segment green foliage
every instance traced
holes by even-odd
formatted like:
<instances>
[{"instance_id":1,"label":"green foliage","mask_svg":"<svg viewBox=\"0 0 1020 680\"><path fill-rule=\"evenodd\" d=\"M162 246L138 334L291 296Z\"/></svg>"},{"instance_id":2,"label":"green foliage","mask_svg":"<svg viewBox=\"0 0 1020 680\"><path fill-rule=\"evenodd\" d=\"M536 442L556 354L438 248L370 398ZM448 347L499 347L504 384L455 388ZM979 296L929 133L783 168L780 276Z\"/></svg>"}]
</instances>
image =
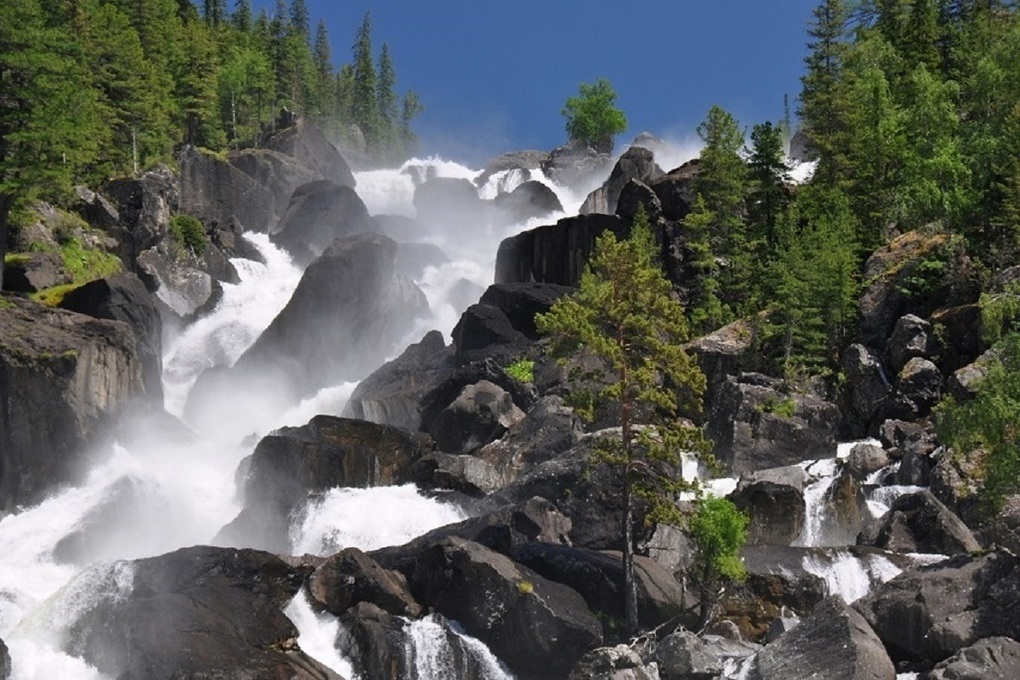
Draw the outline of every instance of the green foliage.
<instances>
[{"instance_id":1,"label":"green foliage","mask_svg":"<svg viewBox=\"0 0 1020 680\"><path fill-rule=\"evenodd\" d=\"M770 413L785 419L791 418L795 415L796 407L796 401L791 397L780 399L769 395L757 408L761 413Z\"/></svg>"},{"instance_id":2,"label":"green foliage","mask_svg":"<svg viewBox=\"0 0 1020 680\"><path fill-rule=\"evenodd\" d=\"M570 139L584 142L596 150L611 152L613 148L613 137L627 129L627 120L625 114L615 106L617 94L607 79L600 78L591 83L580 83L579 94L568 98L561 112L566 119L566 131Z\"/></svg>"},{"instance_id":3,"label":"green foliage","mask_svg":"<svg viewBox=\"0 0 1020 680\"><path fill-rule=\"evenodd\" d=\"M515 361L510 364L505 368L505 372L511 377L519 382L527 384L534 382L534 371L535 361L522 358Z\"/></svg>"},{"instance_id":4,"label":"green foliage","mask_svg":"<svg viewBox=\"0 0 1020 680\"><path fill-rule=\"evenodd\" d=\"M101 250L87 248L77 237L73 237L61 246L60 252L65 270L76 285L113 275L122 269L122 262L114 255Z\"/></svg>"},{"instance_id":5,"label":"green foliage","mask_svg":"<svg viewBox=\"0 0 1020 680\"><path fill-rule=\"evenodd\" d=\"M996 512L1007 495L1020 492L1020 425L1016 419L1020 409L1020 333L1009 333L998 348L998 358L988 365L986 376L977 384L977 396L971 401L958 401L948 395L936 409L937 431L940 440L958 455L977 457L981 464L983 479L982 499L991 515Z\"/></svg>"},{"instance_id":6,"label":"green foliage","mask_svg":"<svg viewBox=\"0 0 1020 680\"><path fill-rule=\"evenodd\" d=\"M170 234L179 245L192 251L199 257L204 253L209 244L209 239L204 226L201 221L190 215L180 214L172 217L169 226Z\"/></svg>"},{"instance_id":7,"label":"green foliage","mask_svg":"<svg viewBox=\"0 0 1020 680\"><path fill-rule=\"evenodd\" d=\"M696 510L689 520L688 531L695 544L697 564L701 567L703 576L713 581L721 578L739 580L743 579L747 572L739 557L739 553L746 540L746 529L749 522L748 517L726 498L716 497L705 497L698 501Z\"/></svg>"},{"instance_id":8,"label":"green foliage","mask_svg":"<svg viewBox=\"0 0 1020 680\"><path fill-rule=\"evenodd\" d=\"M561 357L583 352L598 359L608 368L608 374L572 374L571 391L584 397L578 414L590 420L598 406L611 405L619 415L620 435L599 437L594 461L609 465L621 474L625 491L624 562L627 622L632 631L635 627L637 614L633 575L633 517L636 498L649 504L648 521L678 522L682 519L676 505L677 493L696 487L696 480L683 480L681 456L686 452L705 453L708 447L699 430L677 418L681 407L689 412L700 410L700 397L705 388L705 377L683 346L689 331L682 307L673 299L671 286L655 262L655 242L643 208L636 214L629 238L621 241L609 230L599 236L576 293L557 299L548 313L536 315L536 327L552 339L553 352Z\"/></svg>"},{"instance_id":9,"label":"green foliage","mask_svg":"<svg viewBox=\"0 0 1020 680\"><path fill-rule=\"evenodd\" d=\"M1001 340L1009 332L1020 331L1017 325L1020 320L1020 282L1010 282L1002 291L997 293L987 292L982 294L979 301L982 324L982 337L988 345L993 345Z\"/></svg>"}]
</instances>

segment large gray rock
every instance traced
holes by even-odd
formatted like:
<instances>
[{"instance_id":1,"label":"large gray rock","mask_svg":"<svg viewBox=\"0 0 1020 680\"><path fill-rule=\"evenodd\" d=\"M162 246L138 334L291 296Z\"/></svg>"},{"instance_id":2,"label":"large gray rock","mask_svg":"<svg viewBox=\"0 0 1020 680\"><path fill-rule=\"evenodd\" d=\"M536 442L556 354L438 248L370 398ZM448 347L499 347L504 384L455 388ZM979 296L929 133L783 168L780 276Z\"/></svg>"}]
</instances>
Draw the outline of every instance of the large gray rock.
<instances>
[{"instance_id":1,"label":"large gray rock","mask_svg":"<svg viewBox=\"0 0 1020 680\"><path fill-rule=\"evenodd\" d=\"M594 214L561 219L556 224L543 226L509 237L501 242L496 256L495 283L540 282L567 285L576 285L595 244L595 239L607 229L622 237L627 234L627 223L614 215L602 215Z\"/></svg>"},{"instance_id":2,"label":"large gray rock","mask_svg":"<svg viewBox=\"0 0 1020 680\"><path fill-rule=\"evenodd\" d=\"M290 301L230 370L203 373L189 397L186 412L189 421L200 423L220 417L222 393L232 394L233 408L263 409L288 407L295 399L312 394L324 387L364 377L367 367L380 365L428 307L423 293L413 283L394 274L395 243L385 236L363 233L337 241L306 269Z\"/></svg>"},{"instance_id":3,"label":"large gray rock","mask_svg":"<svg viewBox=\"0 0 1020 680\"><path fill-rule=\"evenodd\" d=\"M178 158L181 171L179 208L180 212L196 217L209 227L219 224L226 224L233 219L243 225L244 230L266 232L274 218L274 199L270 190L220 157L194 147L187 147Z\"/></svg>"},{"instance_id":4,"label":"large gray rock","mask_svg":"<svg viewBox=\"0 0 1020 680\"><path fill-rule=\"evenodd\" d=\"M524 413L514 404L512 396L506 391L491 382L484 380L465 387L457 398L438 415L430 431L440 451L457 454L470 453L502 436L510 427L523 419Z\"/></svg>"},{"instance_id":5,"label":"large gray rock","mask_svg":"<svg viewBox=\"0 0 1020 680\"><path fill-rule=\"evenodd\" d=\"M306 588L312 603L336 616L340 616L358 602L370 602L393 615L416 618L422 613L421 608L411 595L402 574L384 569L356 547L348 547L331 556L318 566L308 579Z\"/></svg>"},{"instance_id":6,"label":"large gray rock","mask_svg":"<svg viewBox=\"0 0 1020 680\"><path fill-rule=\"evenodd\" d=\"M895 680L896 670L882 643L862 616L844 603L837 596L823 601L797 626L766 646L757 656L749 676L753 680L787 680L791 678L823 677L834 680Z\"/></svg>"},{"instance_id":7,"label":"large gray rock","mask_svg":"<svg viewBox=\"0 0 1020 680\"><path fill-rule=\"evenodd\" d=\"M840 417L837 406L809 394L785 394L778 391L779 383L750 374L746 374L739 379L729 378L719 389L708 414L707 434L715 443L714 453L718 459L736 474L794 464L802 461L833 457Z\"/></svg>"},{"instance_id":8,"label":"large gray rock","mask_svg":"<svg viewBox=\"0 0 1020 680\"><path fill-rule=\"evenodd\" d=\"M938 402L941 396L942 376L938 368L931 360L916 357L908 360L897 376L894 393L884 409L886 415L897 419L914 420L927 416Z\"/></svg>"},{"instance_id":9,"label":"large gray rock","mask_svg":"<svg viewBox=\"0 0 1020 680\"><path fill-rule=\"evenodd\" d=\"M548 580L502 555L477 544L456 537L439 541L419 554L410 578L412 590L419 602L460 623L467 633L481 640L523 680L565 676L582 653L602 642L601 625L575 590Z\"/></svg>"},{"instance_id":10,"label":"large gray rock","mask_svg":"<svg viewBox=\"0 0 1020 680\"><path fill-rule=\"evenodd\" d=\"M494 306L502 311L513 328L531 340L537 340L540 336L535 325L535 314L548 312L557 299L574 291L573 287L544 283L519 282L513 283L494 284L488 287L479 299L479 303Z\"/></svg>"},{"instance_id":11,"label":"large gray rock","mask_svg":"<svg viewBox=\"0 0 1020 680\"><path fill-rule=\"evenodd\" d=\"M845 378L840 401L844 416L844 427L848 437L859 438L872 434L877 427L876 419L882 406L892 390L892 377L888 374L877 353L861 344L853 344L845 349L841 360L841 364Z\"/></svg>"},{"instance_id":12,"label":"large gray rock","mask_svg":"<svg viewBox=\"0 0 1020 680\"><path fill-rule=\"evenodd\" d=\"M60 609L78 614L66 624L65 650L94 666L107 676L130 680L169 680L180 677L238 679L284 677L300 680L340 680L340 676L321 665L299 649L297 628L281 611L301 587L305 572L290 567L274 555L257 551L197 547L127 563L103 563L83 573L57 596ZM77 600L85 589L90 597ZM93 603L82 608L81 601Z\"/></svg>"},{"instance_id":13,"label":"large gray rock","mask_svg":"<svg viewBox=\"0 0 1020 680\"><path fill-rule=\"evenodd\" d=\"M1005 636L1017 639L1020 633L1020 566L1016 557L1002 552L995 552L978 556L960 555L930 566L904 572L856 603L855 607L870 624L895 660L913 662L942 660L986 637Z\"/></svg>"},{"instance_id":14,"label":"large gray rock","mask_svg":"<svg viewBox=\"0 0 1020 680\"><path fill-rule=\"evenodd\" d=\"M723 673L723 660L711 653L711 649L696 635L684 629L680 629L664 638L656 645L654 655L658 664L660 677L664 680L714 680Z\"/></svg>"},{"instance_id":15,"label":"large gray rock","mask_svg":"<svg viewBox=\"0 0 1020 680\"><path fill-rule=\"evenodd\" d=\"M563 206L555 192L546 185L540 182L532 180L524 182L516 187L510 192L497 195L492 201L493 212L497 222L509 225L521 224L530 219L543 218L553 214L565 212Z\"/></svg>"},{"instance_id":16,"label":"large gray rock","mask_svg":"<svg viewBox=\"0 0 1020 680\"><path fill-rule=\"evenodd\" d=\"M419 402L425 394L435 387L448 371L452 371L452 351L446 347L442 333L434 330L428 332L419 342L408 346L400 356L382 366L358 384L348 401L343 415L415 431L421 427L421 418L418 411Z\"/></svg>"},{"instance_id":17,"label":"large gray rock","mask_svg":"<svg viewBox=\"0 0 1020 680\"><path fill-rule=\"evenodd\" d=\"M609 177L603 185L589 194L581 206L579 212L581 214L599 213L606 214L616 214L618 201L623 187L632 179L648 184L665 174L655 162L653 152L645 148L634 146L624 152L613 168Z\"/></svg>"},{"instance_id":18,"label":"large gray rock","mask_svg":"<svg viewBox=\"0 0 1020 680\"><path fill-rule=\"evenodd\" d=\"M126 322L135 333L137 353L142 363L142 376L146 398L161 406L163 401L162 382L162 320L151 296L138 278L131 273L120 273L108 278L90 282L71 291L63 297L59 307L98 318Z\"/></svg>"},{"instance_id":19,"label":"large gray rock","mask_svg":"<svg viewBox=\"0 0 1020 680\"><path fill-rule=\"evenodd\" d=\"M416 187L413 199L418 221L429 229L480 229L485 227L489 218L487 206L481 199L475 186L467 179L439 177L431 177Z\"/></svg>"},{"instance_id":20,"label":"large gray rock","mask_svg":"<svg viewBox=\"0 0 1020 680\"><path fill-rule=\"evenodd\" d=\"M750 517L747 534L748 544L766 544L789 545L800 536L804 524L806 508L804 499L805 473L801 466L789 466L781 468L764 470L742 476L734 493L729 498Z\"/></svg>"},{"instance_id":21,"label":"large gray rock","mask_svg":"<svg viewBox=\"0 0 1020 680\"><path fill-rule=\"evenodd\" d=\"M505 354L512 355L525 351L528 344L527 340L521 332L515 329L503 311L491 305L478 303L470 306L461 316L452 332L458 364L463 364L472 360L488 356L501 357Z\"/></svg>"},{"instance_id":22,"label":"large gray rock","mask_svg":"<svg viewBox=\"0 0 1020 680\"><path fill-rule=\"evenodd\" d=\"M566 680L659 680L659 674L654 663L646 666L638 653L626 645L621 644L614 647L600 647L590 651L581 657L574 666Z\"/></svg>"},{"instance_id":23,"label":"large gray rock","mask_svg":"<svg viewBox=\"0 0 1020 680\"><path fill-rule=\"evenodd\" d=\"M473 455L433 452L418 460L408 472L407 477L420 489L426 491L442 490L459 492L471 497L482 497L502 487L505 483L503 476L492 464Z\"/></svg>"},{"instance_id":24,"label":"large gray rock","mask_svg":"<svg viewBox=\"0 0 1020 680\"><path fill-rule=\"evenodd\" d=\"M551 151L541 164L541 168L546 176L558 184L586 192L595 186L599 179L610 171L612 160L607 150L595 150L580 140L573 140Z\"/></svg>"},{"instance_id":25,"label":"large gray rock","mask_svg":"<svg viewBox=\"0 0 1020 680\"><path fill-rule=\"evenodd\" d=\"M488 462L501 473L502 478L508 482L518 479L538 465L551 459L568 450L578 442L583 432L581 422L572 409L559 396L544 396L530 409L522 420L512 426L503 436L479 449L475 454L479 458Z\"/></svg>"},{"instance_id":26,"label":"large gray rock","mask_svg":"<svg viewBox=\"0 0 1020 680\"><path fill-rule=\"evenodd\" d=\"M926 677L927 680L982 680L1015 678L1020 677L1020 642L1012 638L1004 637L990 637L979 641L974 644L959 651L951 657L937 664Z\"/></svg>"},{"instance_id":27,"label":"large gray rock","mask_svg":"<svg viewBox=\"0 0 1020 680\"><path fill-rule=\"evenodd\" d=\"M10 677L12 670L12 661L7 647L3 640L0 640L0 679L5 680Z\"/></svg>"},{"instance_id":28,"label":"large gray rock","mask_svg":"<svg viewBox=\"0 0 1020 680\"><path fill-rule=\"evenodd\" d=\"M320 177L333 183L353 188L357 185L353 174L345 158L317 127L306 119L300 117L291 125L276 132L264 142L264 147L296 159L300 164L312 170Z\"/></svg>"},{"instance_id":29,"label":"large gray rock","mask_svg":"<svg viewBox=\"0 0 1020 680\"><path fill-rule=\"evenodd\" d=\"M888 348L889 362L893 371L898 372L913 358L932 359L938 351L938 346L932 328L931 323L912 314L907 314L897 320L890 338Z\"/></svg>"},{"instance_id":30,"label":"large gray rock","mask_svg":"<svg viewBox=\"0 0 1020 680\"><path fill-rule=\"evenodd\" d=\"M902 495L894 501L888 513L868 527L857 540L860 545L871 545L897 552L916 553L934 553L950 555L980 551L981 546L967 526L929 491Z\"/></svg>"},{"instance_id":31,"label":"large gray rock","mask_svg":"<svg viewBox=\"0 0 1020 680\"><path fill-rule=\"evenodd\" d=\"M132 399L143 394L142 369L132 328L122 322L96 319L69 311L49 308L24 298L6 297L0 300L0 394L4 395L0 412L0 514L37 501L56 486L75 481L86 471L88 444L93 443Z\"/></svg>"},{"instance_id":32,"label":"large gray rock","mask_svg":"<svg viewBox=\"0 0 1020 680\"><path fill-rule=\"evenodd\" d=\"M304 184L325 178L293 157L280 152L264 148L254 148L229 152L227 158L232 165L249 176L270 191L273 197L274 210L276 217L280 217L288 206L294 190Z\"/></svg>"},{"instance_id":33,"label":"large gray rock","mask_svg":"<svg viewBox=\"0 0 1020 680\"><path fill-rule=\"evenodd\" d=\"M15 255L4 263L2 289L9 292L32 293L56 286L71 283L71 278L65 270L61 256L57 253L51 252L32 252Z\"/></svg>"},{"instance_id":34,"label":"large gray rock","mask_svg":"<svg viewBox=\"0 0 1020 680\"><path fill-rule=\"evenodd\" d=\"M683 165L652 181L650 187L659 199L662 207L662 214L666 219L674 221L681 221L692 211L696 198L694 184L699 168L699 161L696 159Z\"/></svg>"},{"instance_id":35,"label":"large gray rock","mask_svg":"<svg viewBox=\"0 0 1020 680\"><path fill-rule=\"evenodd\" d=\"M179 183L173 173L165 166L160 165L138 177L113 180L104 186L103 190L115 207L118 219L115 224L105 227L118 243L117 253L128 270L134 271L139 254L153 247L166 236L171 215L178 211L180 203Z\"/></svg>"},{"instance_id":36,"label":"large gray rock","mask_svg":"<svg viewBox=\"0 0 1020 680\"><path fill-rule=\"evenodd\" d=\"M274 243L285 249L301 263L306 263L319 256L336 240L366 231L377 231L377 226L369 214L367 208L353 188L324 180L318 180L295 188L288 205L271 234Z\"/></svg>"}]
</instances>

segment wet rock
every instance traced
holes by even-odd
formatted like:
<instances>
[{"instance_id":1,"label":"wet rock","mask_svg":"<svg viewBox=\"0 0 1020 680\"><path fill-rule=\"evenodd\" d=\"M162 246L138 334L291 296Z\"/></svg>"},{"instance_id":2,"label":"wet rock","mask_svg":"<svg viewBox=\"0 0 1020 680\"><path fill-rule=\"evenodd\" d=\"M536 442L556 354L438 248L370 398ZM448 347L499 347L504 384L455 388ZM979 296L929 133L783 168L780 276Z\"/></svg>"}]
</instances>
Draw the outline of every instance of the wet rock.
<instances>
[{"instance_id":1,"label":"wet rock","mask_svg":"<svg viewBox=\"0 0 1020 680\"><path fill-rule=\"evenodd\" d=\"M398 272L415 281L421 281L427 268L440 266L450 262L450 257L440 248L434 244L413 242L401 242L391 230L381 229L379 231L398 241L398 246L396 266ZM377 223L380 221L378 217L374 217Z\"/></svg>"},{"instance_id":2,"label":"wet rock","mask_svg":"<svg viewBox=\"0 0 1020 680\"><path fill-rule=\"evenodd\" d=\"M846 470L858 481L862 481L872 474L888 466L891 460L883 448L868 443L859 443L852 447L844 464Z\"/></svg>"},{"instance_id":3,"label":"wet rock","mask_svg":"<svg viewBox=\"0 0 1020 680\"><path fill-rule=\"evenodd\" d=\"M538 398L534 386L523 384L510 376L493 359L486 359L478 362L473 362L443 375L440 383L426 392L419 402L419 411L422 431L431 431L439 415L457 399L468 386L484 381L494 384L510 395L514 405L522 411L527 412Z\"/></svg>"},{"instance_id":4,"label":"wet rock","mask_svg":"<svg viewBox=\"0 0 1020 680\"><path fill-rule=\"evenodd\" d=\"M568 680L656 680L660 677L654 663L646 667L638 653L626 645L621 644L614 647L600 647L586 653L576 663L568 676Z\"/></svg>"},{"instance_id":5,"label":"wet rock","mask_svg":"<svg viewBox=\"0 0 1020 680\"><path fill-rule=\"evenodd\" d=\"M558 184L585 191L591 190L600 178L610 171L612 160L607 149L596 150L579 140L573 140L553 150L542 161L540 166L545 175Z\"/></svg>"},{"instance_id":6,"label":"wet rock","mask_svg":"<svg viewBox=\"0 0 1020 680\"><path fill-rule=\"evenodd\" d=\"M336 680L340 677L306 655L297 643L298 632L282 610L300 588L306 573L290 567L274 555L257 551L197 547L127 563L100 564L82 577L62 595L72 598L75 584L92 589L92 605L83 612L68 625L66 651L82 658L105 674L127 680L156 680L186 677L213 677L237 680L254 677L285 677L306 680Z\"/></svg>"},{"instance_id":7,"label":"wet rock","mask_svg":"<svg viewBox=\"0 0 1020 680\"><path fill-rule=\"evenodd\" d=\"M869 435L874 428L876 417L882 405L892 389L890 378L877 353L861 344L853 344L845 349L840 364L846 377L841 396L840 402L844 415L844 429L850 438L859 438Z\"/></svg>"},{"instance_id":8,"label":"wet rock","mask_svg":"<svg viewBox=\"0 0 1020 680\"><path fill-rule=\"evenodd\" d=\"M119 218L118 223L106 229L118 242L117 253L128 270L135 271L138 256L143 252L157 245L167 234L171 215L177 212L180 204L179 183L173 173L165 166L160 165L136 178L117 179L110 182L103 189L115 207Z\"/></svg>"},{"instance_id":9,"label":"wet rock","mask_svg":"<svg viewBox=\"0 0 1020 680\"><path fill-rule=\"evenodd\" d=\"M502 154L486 161L482 172L475 181L478 187L483 187L493 175L508 171L511 176L530 178L532 170L537 170L548 156L548 152L536 150L522 150Z\"/></svg>"},{"instance_id":10,"label":"wet rock","mask_svg":"<svg viewBox=\"0 0 1020 680\"><path fill-rule=\"evenodd\" d=\"M926 676L927 680L985 680L993 678L1013 678L1020 677L1020 641L1006 637L991 637L979 641L974 644L959 651L951 657L939 663Z\"/></svg>"},{"instance_id":11,"label":"wet rock","mask_svg":"<svg viewBox=\"0 0 1020 680\"><path fill-rule=\"evenodd\" d=\"M467 633L480 639L522 679L564 676L585 651L602 643L601 626L579 595L570 588L550 581L503 556L480 545L456 538L442 539L420 554L410 577L412 591L420 602L461 623Z\"/></svg>"},{"instance_id":12,"label":"wet rock","mask_svg":"<svg viewBox=\"0 0 1020 680\"><path fill-rule=\"evenodd\" d=\"M975 552L982 548L968 527L929 491L925 490L917 493L905 494L894 501L888 513L868 527L857 542L863 545L871 545L897 552L916 553L934 553L950 555Z\"/></svg>"},{"instance_id":13,"label":"wet rock","mask_svg":"<svg viewBox=\"0 0 1020 680\"><path fill-rule=\"evenodd\" d=\"M792 678L824 677L833 679L876 680L895 680L896 670L881 642L864 618L838 598L825 599L796 627L765 647L757 656L749 676L753 680L785 680Z\"/></svg>"},{"instance_id":14,"label":"wet rock","mask_svg":"<svg viewBox=\"0 0 1020 680\"><path fill-rule=\"evenodd\" d=\"M377 228L364 203L351 187L340 185L324 180L319 180L301 186L294 190L287 207L271 234L273 242L290 253L299 263L306 264L325 252L335 240L351 236L360 232L375 232Z\"/></svg>"},{"instance_id":15,"label":"wet rock","mask_svg":"<svg viewBox=\"0 0 1020 680\"><path fill-rule=\"evenodd\" d=\"M12 670L12 661L7 647L3 640L0 640L0 679L5 680L10 677Z\"/></svg>"},{"instance_id":16,"label":"wet rock","mask_svg":"<svg viewBox=\"0 0 1020 680\"><path fill-rule=\"evenodd\" d=\"M908 571L879 587L869 595L856 603L855 607L871 625L895 661L917 662L926 660L938 662L983 638L997 636L1017 637L1020 633L1020 620L1016 615L1020 602L1020 568L1016 557L999 552L978 556L960 555L930 566Z\"/></svg>"},{"instance_id":17,"label":"wet rock","mask_svg":"<svg viewBox=\"0 0 1020 680\"><path fill-rule=\"evenodd\" d=\"M484 380L464 387L459 396L437 416L430 431L440 451L457 454L470 453L502 436L511 426L523 419L525 413L515 405L510 394L494 383Z\"/></svg>"},{"instance_id":18,"label":"wet rock","mask_svg":"<svg viewBox=\"0 0 1020 680\"><path fill-rule=\"evenodd\" d=\"M271 192L273 199L274 213L277 218L283 214L290 202L291 196L298 187L313 181L326 179L316 171L304 165L292 156L266 148L255 148L229 152L226 158L233 166L253 179Z\"/></svg>"},{"instance_id":19,"label":"wet rock","mask_svg":"<svg viewBox=\"0 0 1020 680\"><path fill-rule=\"evenodd\" d=\"M351 547L329 557L309 577L306 587L313 605L323 609L338 617L359 602L370 602L392 615L416 618L421 615L421 608L411 595L402 574L384 569L359 549Z\"/></svg>"},{"instance_id":20,"label":"wet rock","mask_svg":"<svg viewBox=\"0 0 1020 680\"><path fill-rule=\"evenodd\" d=\"M411 466L406 475L418 488L426 491L437 490L452 490L474 497L482 497L504 485L503 477L493 465L472 455L457 455L434 452L424 456Z\"/></svg>"},{"instance_id":21,"label":"wet rock","mask_svg":"<svg viewBox=\"0 0 1020 680\"><path fill-rule=\"evenodd\" d=\"M77 481L88 466L88 444L96 442L132 400L143 394L142 369L132 328L122 322L97 319L65 310L49 308L25 298L5 297L0 304L0 390L5 404L0 410L0 512L8 513L20 506L39 501L56 486Z\"/></svg>"},{"instance_id":22,"label":"wet rock","mask_svg":"<svg viewBox=\"0 0 1020 680\"><path fill-rule=\"evenodd\" d=\"M803 494L805 483L804 470L798 466L787 467L764 470L742 476L734 493L730 495L730 500L748 515L750 520L747 531L747 543L752 544L766 544L789 545L801 534L805 518L805 503Z\"/></svg>"},{"instance_id":23,"label":"wet rock","mask_svg":"<svg viewBox=\"0 0 1020 680\"><path fill-rule=\"evenodd\" d=\"M208 309L222 291L219 283L207 272L202 270L200 261L191 253L183 251L171 238L166 238L154 247L139 253L137 259L137 272L147 289L154 291L158 300L163 303L164 308L180 319L196 316L202 309Z\"/></svg>"}]
</instances>

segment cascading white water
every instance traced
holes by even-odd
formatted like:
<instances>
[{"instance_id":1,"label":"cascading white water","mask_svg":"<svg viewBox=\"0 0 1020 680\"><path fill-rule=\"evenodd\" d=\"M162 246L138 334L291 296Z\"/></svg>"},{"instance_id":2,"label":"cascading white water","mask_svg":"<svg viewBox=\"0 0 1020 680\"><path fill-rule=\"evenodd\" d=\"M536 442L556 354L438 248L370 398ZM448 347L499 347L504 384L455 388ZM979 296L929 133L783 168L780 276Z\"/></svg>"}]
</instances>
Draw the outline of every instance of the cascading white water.
<instances>
[{"instance_id":1,"label":"cascading white water","mask_svg":"<svg viewBox=\"0 0 1020 680\"><path fill-rule=\"evenodd\" d=\"M413 664L414 675L406 680L460 680L467 675L467 664L476 669L485 680L512 680L513 676L492 654L487 647L476 639L466 635L455 626L448 623L449 628L444 626L438 615L433 614L408 623L406 653ZM450 632L457 637L462 651L470 658L458 661L458 656L449 639Z\"/></svg>"},{"instance_id":2,"label":"cascading white water","mask_svg":"<svg viewBox=\"0 0 1020 680\"><path fill-rule=\"evenodd\" d=\"M11 649L14 680L96 680L103 677L87 664L60 651L58 620L96 604L91 598L108 597L111 591L107 576L124 560L161 554L185 546L206 543L239 512L233 483L237 464L251 452L255 438L283 425L302 425L317 413L341 414L354 383L331 386L281 412L264 413L226 408L215 419L202 420L198 441L181 442L164 432L151 432L147 439L115 446L80 486L59 491L43 503L0 519L0 636ZM288 301L303 273L264 234L246 234L266 263L234 260L241 282L223 285L224 295L214 311L164 341L164 398L168 412L181 416L189 391L202 371L213 366L229 366L245 351ZM333 490L310 504L295 532L295 549L327 553L350 544L366 549L403 543L432 528L462 519L460 512L402 486L395 489ZM492 282L494 256L501 239L539 222L466 234L431 232L428 239L448 252L449 263L427 269L421 282L433 311L407 339L415 342L432 327L449 333L463 309L447 300L458 279L468 279L479 291ZM358 192L373 214L413 215L414 178L431 174L475 179L479 172L444 160L412 160L401 169L357 174ZM296 598L287 611L299 626L301 646L339 673L350 675L349 665L332 647L337 625L335 617L314 614L302 598ZM66 536L80 530L93 530L90 551L82 565L60 562L53 549ZM494 176L479 192L483 197L513 188L524 176L504 173ZM582 199L551 183L569 213L575 213ZM114 495L122 505L114 513L100 513L102 525L88 524ZM492 680L505 677L491 672Z\"/></svg>"},{"instance_id":3,"label":"cascading white water","mask_svg":"<svg viewBox=\"0 0 1020 680\"><path fill-rule=\"evenodd\" d=\"M867 595L874 586L890 580L903 571L882 555L871 554L859 557L845 550L839 550L826 554L811 554L804 557L803 566L806 571L819 577L824 581L828 595L839 595L848 605Z\"/></svg>"}]
</instances>

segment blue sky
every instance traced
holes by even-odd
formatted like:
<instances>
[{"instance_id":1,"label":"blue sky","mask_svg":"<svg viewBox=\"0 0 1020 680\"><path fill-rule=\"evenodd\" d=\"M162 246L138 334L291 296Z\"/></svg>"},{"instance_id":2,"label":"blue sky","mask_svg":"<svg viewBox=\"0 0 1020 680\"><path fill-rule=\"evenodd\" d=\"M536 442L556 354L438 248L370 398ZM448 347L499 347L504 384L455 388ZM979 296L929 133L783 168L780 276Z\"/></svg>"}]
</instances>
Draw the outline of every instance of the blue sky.
<instances>
[{"instance_id":1,"label":"blue sky","mask_svg":"<svg viewBox=\"0 0 1020 680\"><path fill-rule=\"evenodd\" d=\"M476 162L505 151L531 148L550 149L565 142L564 120L560 112L567 97L576 93L580 83L606 76L619 94L618 105L628 116L629 128L616 139L621 145L644 130L677 141L694 138L694 129L714 103L728 110L748 129L754 123L782 118L784 93L795 113L805 51L807 21L817 0L566 0L516 0L498 3L482 0L307 0L313 28L319 19L325 20L337 63L350 62L355 33L366 10L371 12L375 50L386 42L394 59L400 92L413 88L427 106L415 124L424 152ZM273 7L271 0L257 0L254 7Z\"/></svg>"}]
</instances>

